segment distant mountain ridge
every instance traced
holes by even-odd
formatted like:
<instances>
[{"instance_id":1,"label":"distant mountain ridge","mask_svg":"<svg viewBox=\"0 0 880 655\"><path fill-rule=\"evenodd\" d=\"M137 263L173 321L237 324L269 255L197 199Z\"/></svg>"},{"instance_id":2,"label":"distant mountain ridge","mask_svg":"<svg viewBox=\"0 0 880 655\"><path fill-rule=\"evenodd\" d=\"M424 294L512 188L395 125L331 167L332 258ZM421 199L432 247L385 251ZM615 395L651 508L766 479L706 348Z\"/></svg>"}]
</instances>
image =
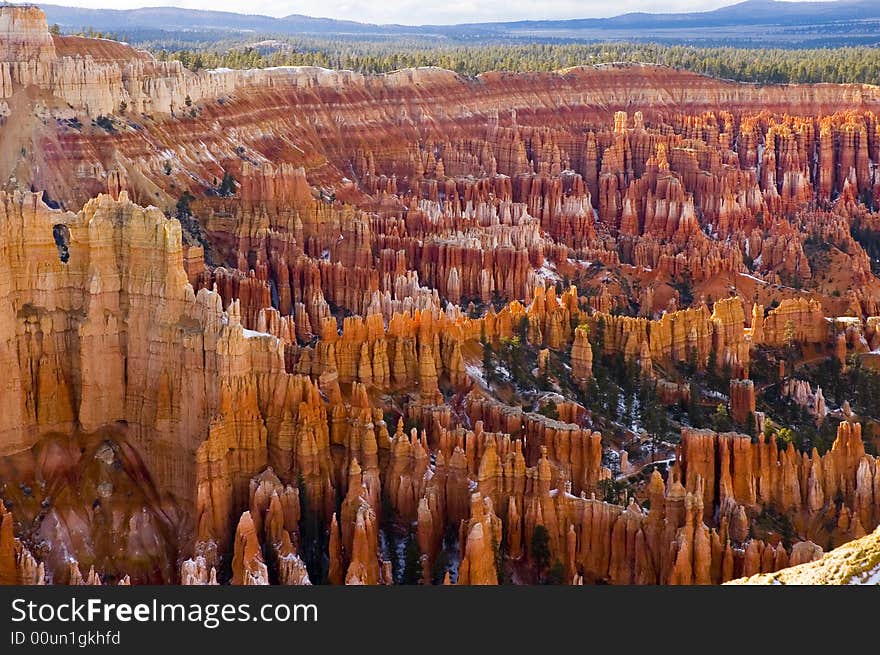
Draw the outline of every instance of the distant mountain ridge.
<instances>
[{"instance_id":1,"label":"distant mountain ridge","mask_svg":"<svg viewBox=\"0 0 880 655\"><path fill-rule=\"evenodd\" d=\"M38 4L44 11L50 24L54 23L64 28L90 27L102 31L113 31L131 29L157 29L170 31L183 30L207 30L269 32L293 34L308 30L319 32L335 32L375 27L362 23L332 19L293 15L282 18L253 14L241 14L232 12L188 9L169 7L150 7L126 10L108 9L96 9Z\"/></svg>"},{"instance_id":2,"label":"distant mountain ridge","mask_svg":"<svg viewBox=\"0 0 880 655\"><path fill-rule=\"evenodd\" d=\"M56 23L66 31L88 28L108 32L155 30L170 32L201 32L258 33L289 35L377 35L396 36L428 34L454 38L470 38L474 36L499 39L537 37L598 40L605 36L618 39L627 34L643 39L650 36L653 30L667 31L675 39L677 34L684 38L690 30L704 29L725 31L748 26L783 26L787 28L813 26L851 22L857 30L861 20L874 27L880 19L880 3L876 0L839 0L823 2L782 2L775 0L748 0L711 11L669 14L629 13L614 17L554 20L536 20L415 26L392 24L381 25L326 18L317 18L294 14L282 18L228 12L160 7L125 10L80 8L38 3L47 15L49 23Z\"/></svg>"},{"instance_id":3,"label":"distant mountain ridge","mask_svg":"<svg viewBox=\"0 0 880 655\"><path fill-rule=\"evenodd\" d=\"M874 0L835 0L824 2L783 2L776 0L747 0L711 11L662 14L637 12L606 18L551 20L533 20L480 24L484 27L512 27L517 26L534 27L539 26L565 28L584 27L611 29L623 28L640 29L673 28L681 27L685 24L691 27L713 27L763 24L774 24L779 22L796 20L800 24L822 24L830 21L875 19L880 18L880 4Z\"/></svg>"}]
</instances>

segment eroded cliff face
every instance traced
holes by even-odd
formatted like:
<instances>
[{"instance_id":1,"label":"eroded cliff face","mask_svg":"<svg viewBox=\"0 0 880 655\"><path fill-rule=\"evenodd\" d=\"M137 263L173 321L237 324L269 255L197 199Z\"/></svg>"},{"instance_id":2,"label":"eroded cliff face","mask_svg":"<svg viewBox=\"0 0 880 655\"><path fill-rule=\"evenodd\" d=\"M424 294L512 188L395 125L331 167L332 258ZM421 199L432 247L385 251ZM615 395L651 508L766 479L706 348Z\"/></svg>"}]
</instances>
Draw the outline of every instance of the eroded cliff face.
<instances>
[{"instance_id":1,"label":"eroded cliff face","mask_svg":"<svg viewBox=\"0 0 880 655\"><path fill-rule=\"evenodd\" d=\"M473 430L456 427L448 408L437 404L437 371L454 372L456 358L435 360L432 345L449 332L457 336L444 351L460 353L483 334L512 334L513 314L538 326L568 301L539 295L529 308L514 305L480 320L415 311L418 327L376 328L372 360L413 343L411 359L400 360L401 384L418 389L410 409L434 416L430 430L407 435L401 421L392 435L366 389L395 388L390 374L377 380L373 363L349 320L341 337L328 329L315 351L328 350L313 374L288 372L290 342L242 327L238 300L223 311L219 292L202 289L196 295L184 272L179 222L120 197L99 196L76 214L47 208L34 193L3 196L3 254L13 274L5 286L4 366L9 371L3 431L5 576L19 580L78 581L70 560L97 570L106 580L209 582L229 556L233 583L309 582L300 556L302 516L328 528L331 558L349 584L390 581L376 529L383 510L418 524L418 549L430 568L450 526L461 525L462 582L497 583L494 550L505 542L510 557L528 562L536 525L548 529L550 554L564 564L567 579L624 583L720 582L735 576L777 570L794 559L813 558L822 548L790 550L751 535L750 518L769 506L791 517L799 536L823 544L843 543L880 523L880 478L874 458L864 453L859 424L843 423L833 448L826 456L803 457L761 437L756 445L742 435L685 430L677 463L665 484L656 471L651 479L649 512L632 502L626 508L589 498L611 474L602 464L602 435L579 426L584 411L561 405L561 420L521 412L472 389L464 406ZM345 363L343 344L366 354L361 365ZM272 562L264 562L260 544L271 544Z\"/></svg>"},{"instance_id":2,"label":"eroded cliff face","mask_svg":"<svg viewBox=\"0 0 880 655\"><path fill-rule=\"evenodd\" d=\"M431 68L374 77L313 69L190 72L115 42L49 35L39 9L1 7L0 65L0 263L0 366L7 373L0 402L0 582L247 584L387 584L403 580L473 584L533 583L551 573L564 583L667 584L716 583L802 564L880 524L880 470L862 441L861 425L847 412L829 452L800 453L776 438L682 427L680 445L659 461L630 462L612 424L586 405L613 361L652 386L664 407L692 402L681 368L722 377L730 417L747 431L766 432L750 370L763 349L799 349L839 359L878 347L880 286L851 227L875 224L865 199L880 197L872 166L880 159L875 86L741 86L650 66L603 67L534 75L486 74L472 80ZM821 421L828 411L821 393L788 376L782 390ZM530 375L541 392L531 406L517 396L517 376ZM492 355L534 348L534 364L511 359L491 371ZM833 244L831 263L815 256L817 240ZM644 479L634 495L614 491L632 477Z\"/></svg>"},{"instance_id":3,"label":"eroded cliff face","mask_svg":"<svg viewBox=\"0 0 880 655\"><path fill-rule=\"evenodd\" d=\"M116 479L121 458L126 485L133 485L143 498L143 514L136 505L118 529L138 540L146 529L176 532L167 547L176 553L175 541L192 539L196 516L189 510L180 515L180 506L196 506L202 485L211 485L213 466L222 469L226 496L243 495L250 473L236 481L239 463L252 458L256 468L267 464L267 430L256 405L256 380L261 374L283 386L279 402L283 402L287 384L296 384L284 370L283 346L275 337L246 334L237 318L237 302L224 313L219 295L204 289L196 296L183 271L179 223L154 209L143 210L122 198L97 197L76 214L50 210L32 193L19 193L2 198L3 260L11 274L3 281L3 364L9 372L3 398L2 452L16 472L8 481L39 482L14 507L56 532L49 540L63 557L62 544L72 540L76 554L101 550L86 533L104 506L126 496ZM50 483L57 478L74 496L71 507L64 507L63 494ZM228 530L229 514L220 511L221 523L203 528L210 532ZM94 498L74 482L82 478L93 481ZM40 501L54 504L48 518Z\"/></svg>"}]
</instances>

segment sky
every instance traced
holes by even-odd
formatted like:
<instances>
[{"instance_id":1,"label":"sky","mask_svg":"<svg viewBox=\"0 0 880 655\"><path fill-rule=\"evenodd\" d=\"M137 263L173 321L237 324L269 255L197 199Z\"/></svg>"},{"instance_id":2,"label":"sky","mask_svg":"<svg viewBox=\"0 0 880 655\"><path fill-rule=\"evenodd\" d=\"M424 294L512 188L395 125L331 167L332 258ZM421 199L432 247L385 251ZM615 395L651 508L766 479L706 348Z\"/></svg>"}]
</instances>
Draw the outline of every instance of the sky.
<instances>
[{"instance_id":1,"label":"sky","mask_svg":"<svg viewBox=\"0 0 880 655\"><path fill-rule=\"evenodd\" d=\"M294 14L352 20L375 23L423 24L444 24L531 19L552 19L606 17L634 11L665 13L685 11L706 11L735 3L739 0L480 0L336 0L329 2L325 0L250 0L246 3L236 0L48 0L47 4L96 8L126 9L149 6L172 6L194 9L205 9L267 15L278 17Z\"/></svg>"}]
</instances>

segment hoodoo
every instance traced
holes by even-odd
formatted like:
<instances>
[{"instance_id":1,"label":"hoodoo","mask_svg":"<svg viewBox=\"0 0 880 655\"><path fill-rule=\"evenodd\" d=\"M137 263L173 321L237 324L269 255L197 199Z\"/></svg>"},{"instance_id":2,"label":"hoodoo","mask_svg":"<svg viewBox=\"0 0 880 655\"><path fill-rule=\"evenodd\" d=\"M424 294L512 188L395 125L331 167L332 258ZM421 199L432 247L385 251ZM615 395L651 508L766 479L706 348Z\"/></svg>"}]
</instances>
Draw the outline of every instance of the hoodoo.
<instances>
[{"instance_id":1,"label":"hoodoo","mask_svg":"<svg viewBox=\"0 0 880 655\"><path fill-rule=\"evenodd\" d=\"M730 581L866 580L877 572L836 568L842 552L873 553L880 517L876 354L880 345L880 281L873 272L880 200L880 88L866 85L761 85L734 83L648 64L574 68L545 74L487 73L471 78L431 67L376 75L303 67L193 71L117 41L51 34L41 9L2 5L0 15L0 365L0 583L463 584L718 584Z\"/></svg>"}]
</instances>

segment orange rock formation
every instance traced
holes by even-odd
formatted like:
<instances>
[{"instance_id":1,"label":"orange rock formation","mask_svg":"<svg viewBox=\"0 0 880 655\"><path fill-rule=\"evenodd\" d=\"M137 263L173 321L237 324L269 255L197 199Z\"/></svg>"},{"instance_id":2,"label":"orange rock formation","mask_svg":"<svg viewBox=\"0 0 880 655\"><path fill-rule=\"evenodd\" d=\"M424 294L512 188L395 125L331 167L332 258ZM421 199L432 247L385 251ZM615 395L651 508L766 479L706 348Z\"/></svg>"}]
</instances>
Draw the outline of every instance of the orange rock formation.
<instances>
[{"instance_id":1,"label":"orange rock formation","mask_svg":"<svg viewBox=\"0 0 880 655\"><path fill-rule=\"evenodd\" d=\"M417 543L422 580L497 585L506 567L521 582L536 581L535 526L547 528L550 564L566 581L648 584L718 583L806 562L880 524L880 472L848 410L829 452L799 453L774 438L685 428L664 479L656 466L635 497L611 493L639 469L623 466L608 423L590 404L610 364L619 362L666 405L690 404L692 387L678 370L722 376L732 419L745 432L762 425L750 369L759 354L786 348L847 361L880 345L880 285L852 228L877 224L863 198L880 196L871 163L879 161L878 88L858 85L745 86L643 64L532 74L488 73L471 80L439 69L404 70L380 77L310 68L194 72L112 41L50 35L40 9L0 7L0 248L0 366L6 373L0 411L0 583L391 584L402 567L392 542L403 532ZM524 345L535 350L534 371L499 370L491 381L481 356ZM789 377L781 391L824 421L825 397ZM518 396L516 375L532 376L541 398L530 407ZM791 522L791 535L761 528L771 510ZM832 244L833 267L816 256L816 243ZM225 173L236 179L232 196L216 192Z\"/></svg>"}]
</instances>

